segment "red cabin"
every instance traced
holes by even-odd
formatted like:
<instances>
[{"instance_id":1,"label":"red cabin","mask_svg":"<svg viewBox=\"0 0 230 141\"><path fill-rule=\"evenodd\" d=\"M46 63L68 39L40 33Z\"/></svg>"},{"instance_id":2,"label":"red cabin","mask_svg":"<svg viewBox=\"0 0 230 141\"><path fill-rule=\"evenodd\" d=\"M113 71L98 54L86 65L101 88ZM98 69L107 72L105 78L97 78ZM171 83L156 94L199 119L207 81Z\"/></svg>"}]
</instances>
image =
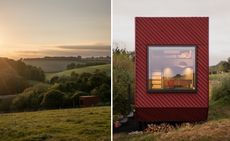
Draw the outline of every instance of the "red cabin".
<instances>
[{"instance_id":1,"label":"red cabin","mask_svg":"<svg viewBox=\"0 0 230 141\"><path fill-rule=\"evenodd\" d=\"M86 107L97 106L95 105L99 104L99 97L97 96L80 96L79 99L80 107Z\"/></svg>"},{"instance_id":2,"label":"red cabin","mask_svg":"<svg viewBox=\"0 0 230 141\"><path fill-rule=\"evenodd\" d=\"M205 121L208 115L209 95L209 83L208 38L208 17L137 17L135 20L135 25L136 34L135 38L136 42L136 70L135 93L135 107L136 111L135 115L138 121L143 121L147 122L154 121Z\"/></svg>"}]
</instances>

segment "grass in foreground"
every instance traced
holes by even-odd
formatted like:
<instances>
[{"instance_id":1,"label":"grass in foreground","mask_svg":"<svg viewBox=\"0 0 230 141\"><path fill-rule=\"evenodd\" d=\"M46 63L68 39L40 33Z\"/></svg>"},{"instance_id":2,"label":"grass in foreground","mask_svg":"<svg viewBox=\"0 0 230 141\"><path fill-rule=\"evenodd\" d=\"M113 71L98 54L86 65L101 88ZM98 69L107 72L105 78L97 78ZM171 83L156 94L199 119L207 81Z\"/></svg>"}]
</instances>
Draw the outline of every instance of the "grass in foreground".
<instances>
[{"instance_id":1,"label":"grass in foreground","mask_svg":"<svg viewBox=\"0 0 230 141\"><path fill-rule=\"evenodd\" d=\"M110 107L95 107L91 108L68 109L58 110L52 110L33 112L16 113L4 114L0 114L0 141L42 141L46 140L47 141L85 141L92 140L97 141L110 140Z\"/></svg>"},{"instance_id":2,"label":"grass in foreground","mask_svg":"<svg viewBox=\"0 0 230 141\"><path fill-rule=\"evenodd\" d=\"M167 133L155 133L149 134L131 135L127 135L123 134L117 135L114 137L114 141L121 141L119 140L126 141L229 141L230 139L230 133L229 135L230 127L230 119L222 119L220 120L210 121L203 124L197 124L193 126L183 126L180 128L176 130L171 131Z\"/></svg>"},{"instance_id":3,"label":"grass in foreground","mask_svg":"<svg viewBox=\"0 0 230 141\"><path fill-rule=\"evenodd\" d=\"M79 68L69 70L61 71L63 72L53 73L46 73L46 79L49 80L53 77L56 76L70 76L72 72L74 72L80 74L84 72L91 73L95 72L95 70L98 70L96 69L103 71L104 71L110 76L111 65L109 64L104 64L106 65L101 65L91 66Z\"/></svg>"},{"instance_id":4,"label":"grass in foreground","mask_svg":"<svg viewBox=\"0 0 230 141\"><path fill-rule=\"evenodd\" d=\"M128 135L127 133L117 134L114 135L114 141L121 141L119 140L126 141L166 141L164 140L173 141L218 141L216 140L225 141L230 141L230 132L229 134L230 128L230 106L228 105L222 105L214 103L214 104L210 105L209 112L209 116L208 121L202 124L197 124L193 126L182 126L176 130L170 131L167 133L160 132L156 133L147 133L136 135Z\"/></svg>"}]
</instances>

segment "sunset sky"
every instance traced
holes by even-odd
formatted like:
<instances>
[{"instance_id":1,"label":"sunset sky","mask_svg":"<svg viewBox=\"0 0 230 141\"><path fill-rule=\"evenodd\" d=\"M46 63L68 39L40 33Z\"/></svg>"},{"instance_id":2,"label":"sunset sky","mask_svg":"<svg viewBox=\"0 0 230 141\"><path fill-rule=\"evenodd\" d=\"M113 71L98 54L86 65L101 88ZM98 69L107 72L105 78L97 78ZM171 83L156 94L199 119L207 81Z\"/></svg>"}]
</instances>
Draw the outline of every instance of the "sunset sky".
<instances>
[{"instance_id":1,"label":"sunset sky","mask_svg":"<svg viewBox=\"0 0 230 141\"><path fill-rule=\"evenodd\" d=\"M110 0L19 0L0 0L0 57L7 57L17 59L31 57L56 56L76 56L80 55L85 56L110 56L110 37L111 23Z\"/></svg>"}]
</instances>

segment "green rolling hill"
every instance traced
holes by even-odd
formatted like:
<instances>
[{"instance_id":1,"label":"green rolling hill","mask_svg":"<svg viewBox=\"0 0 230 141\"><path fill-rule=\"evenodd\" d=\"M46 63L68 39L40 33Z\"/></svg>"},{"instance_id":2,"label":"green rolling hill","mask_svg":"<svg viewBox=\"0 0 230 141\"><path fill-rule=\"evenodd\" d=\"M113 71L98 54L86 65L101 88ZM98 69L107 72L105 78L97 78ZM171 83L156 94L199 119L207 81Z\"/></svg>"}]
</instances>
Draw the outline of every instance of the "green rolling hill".
<instances>
[{"instance_id":1,"label":"green rolling hill","mask_svg":"<svg viewBox=\"0 0 230 141\"><path fill-rule=\"evenodd\" d=\"M111 69L111 65L109 64L104 64L106 65L101 65L91 66L79 68L69 70L65 70L57 73L46 73L46 80L50 80L52 77L57 76L70 76L72 72L74 72L80 74L84 72L91 73L95 72L97 69L100 70L105 71L110 77L111 73L110 75Z\"/></svg>"}]
</instances>

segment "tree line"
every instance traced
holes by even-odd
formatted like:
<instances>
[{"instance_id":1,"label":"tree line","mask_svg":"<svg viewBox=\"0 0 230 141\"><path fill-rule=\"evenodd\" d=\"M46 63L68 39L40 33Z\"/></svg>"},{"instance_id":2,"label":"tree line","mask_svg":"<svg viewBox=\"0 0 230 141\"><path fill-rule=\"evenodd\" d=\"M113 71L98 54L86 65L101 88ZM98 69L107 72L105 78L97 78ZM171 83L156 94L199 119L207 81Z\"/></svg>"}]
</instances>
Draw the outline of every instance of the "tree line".
<instances>
[{"instance_id":1,"label":"tree line","mask_svg":"<svg viewBox=\"0 0 230 141\"><path fill-rule=\"evenodd\" d=\"M100 61L101 62L94 61L92 62L78 63L73 63L73 62L67 65L66 68L68 70L72 69L85 67L89 66L93 66L98 65L108 64L108 62Z\"/></svg>"},{"instance_id":2,"label":"tree line","mask_svg":"<svg viewBox=\"0 0 230 141\"><path fill-rule=\"evenodd\" d=\"M49 83L40 83L33 86L25 89L22 93L20 93L14 97L10 100L4 100L0 101L0 111L8 112L21 111L32 111L46 109L74 108L80 106L79 100L80 96L87 96L92 95L97 96L101 99L99 104L104 105L110 105L110 101L111 95L110 91L111 89L110 81L110 77L105 74L107 73L97 70L93 73L86 73L78 74L74 72L71 73L71 76L54 76Z\"/></svg>"},{"instance_id":3,"label":"tree line","mask_svg":"<svg viewBox=\"0 0 230 141\"><path fill-rule=\"evenodd\" d=\"M18 60L16 61L11 59L5 58L0 58L0 95L5 95L14 94L22 92L25 88L29 87L29 85L27 82L27 80L32 80L39 81L43 82L45 80L45 76L44 71L40 68L34 66L26 65L22 60Z\"/></svg>"},{"instance_id":4,"label":"tree line","mask_svg":"<svg viewBox=\"0 0 230 141\"><path fill-rule=\"evenodd\" d=\"M28 61L29 60L41 60L39 61L46 60L67 60L72 61L87 60L92 60L90 61L97 60L109 60L112 58L109 56L102 56L96 57L98 56L87 57L83 58L82 56L75 56L77 57L71 56L66 57L68 56L46 56L42 58L21 58L20 60Z\"/></svg>"},{"instance_id":5,"label":"tree line","mask_svg":"<svg viewBox=\"0 0 230 141\"><path fill-rule=\"evenodd\" d=\"M230 71L230 57L226 60L228 61L221 61L216 65L210 67L209 69L209 73L211 74L215 74L219 73L228 72Z\"/></svg>"}]
</instances>

